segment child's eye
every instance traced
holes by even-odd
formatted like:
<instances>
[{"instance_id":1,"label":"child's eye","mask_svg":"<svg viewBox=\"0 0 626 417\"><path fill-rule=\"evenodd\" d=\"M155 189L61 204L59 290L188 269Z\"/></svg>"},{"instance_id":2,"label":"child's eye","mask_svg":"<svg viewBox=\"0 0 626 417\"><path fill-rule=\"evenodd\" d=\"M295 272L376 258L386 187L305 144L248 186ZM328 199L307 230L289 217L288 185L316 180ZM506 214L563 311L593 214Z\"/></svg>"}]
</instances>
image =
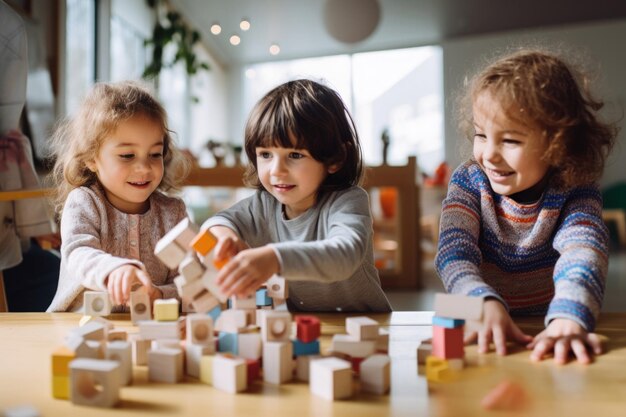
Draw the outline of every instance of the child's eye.
<instances>
[{"instance_id":1,"label":"child's eye","mask_svg":"<svg viewBox=\"0 0 626 417\"><path fill-rule=\"evenodd\" d=\"M289 153L289 158L294 159L301 159L305 157L306 156L301 153L297 152L293 152Z\"/></svg>"},{"instance_id":2,"label":"child's eye","mask_svg":"<svg viewBox=\"0 0 626 417\"><path fill-rule=\"evenodd\" d=\"M150 156L154 159L159 159L163 157L163 154L161 153L152 153Z\"/></svg>"},{"instance_id":3,"label":"child's eye","mask_svg":"<svg viewBox=\"0 0 626 417\"><path fill-rule=\"evenodd\" d=\"M269 152L263 151L261 151L257 153L257 157L264 159L267 159L271 157L271 154Z\"/></svg>"},{"instance_id":4,"label":"child's eye","mask_svg":"<svg viewBox=\"0 0 626 417\"><path fill-rule=\"evenodd\" d=\"M510 145L518 145L522 143L518 140L512 139L503 139L503 143Z\"/></svg>"},{"instance_id":5,"label":"child's eye","mask_svg":"<svg viewBox=\"0 0 626 417\"><path fill-rule=\"evenodd\" d=\"M474 136L474 140L478 140L482 141L486 140L486 135L481 133L475 133Z\"/></svg>"},{"instance_id":6,"label":"child's eye","mask_svg":"<svg viewBox=\"0 0 626 417\"><path fill-rule=\"evenodd\" d=\"M120 158L124 160L129 160L133 158L134 158L134 154L123 154L119 155Z\"/></svg>"}]
</instances>

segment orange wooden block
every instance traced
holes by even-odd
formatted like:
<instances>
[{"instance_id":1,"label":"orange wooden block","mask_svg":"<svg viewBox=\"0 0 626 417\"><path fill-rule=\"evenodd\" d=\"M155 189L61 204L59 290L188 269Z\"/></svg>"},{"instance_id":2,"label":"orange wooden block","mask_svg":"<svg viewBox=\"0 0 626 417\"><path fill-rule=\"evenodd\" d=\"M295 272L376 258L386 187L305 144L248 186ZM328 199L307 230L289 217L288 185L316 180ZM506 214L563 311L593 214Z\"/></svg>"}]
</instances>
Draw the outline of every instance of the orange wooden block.
<instances>
[{"instance_id":1,"label":"orange wooden block","mask_svg":"<svg viewBox=\"0 0 626 417\"><path fill-rule=\"evenodd\" d=\"M526 392L522 386L514 382L508 380L504 380L499 384L484 397L481 402L482 407L488 410L518 410L523 408L528 402L528 398Z\"/></svg>"},{"instance_id":2,"label":"orange wooden block","mask_svg":"<svg viewBox=\"0 0 626 417\"><path fill-rule=\"evenodd\" d=\"M191 247L203 256L205 256L216 246L217 240L215 236L208 230L201 230L196 236L190 243Z\"/></svg>"},{"instance_id":3,"label":"orange wooden block","mask_svg":"<svg viewBox=\"0 0 626 417\"><path fill-rule=\"evenodd\" d=\"M432 355L439 358L446 359L463 359L464 354L463 327L451 328L445 328L441 326L433 325Z\"/></svg>"},{"instance_id":4,"label":"orange wooden block","mask_svg":"<svg viewBox=\"0 0 626 417\"><path fill-rule=\"evenodd\" d=\"M226 259L218 260L213 259L213 264L217 270L219 270L231 259L229 258L224 258Z\"/></svg>"}]
</instances>

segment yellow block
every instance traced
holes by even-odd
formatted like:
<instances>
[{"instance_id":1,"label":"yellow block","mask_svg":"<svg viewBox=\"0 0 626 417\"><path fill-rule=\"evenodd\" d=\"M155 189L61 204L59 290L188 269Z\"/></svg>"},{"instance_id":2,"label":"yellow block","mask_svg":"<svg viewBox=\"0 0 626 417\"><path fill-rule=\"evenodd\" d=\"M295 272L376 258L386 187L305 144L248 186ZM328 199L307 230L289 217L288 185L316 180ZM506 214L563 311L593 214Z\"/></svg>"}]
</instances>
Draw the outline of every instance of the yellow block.
<instances>
[{"instance_id":1,"label":"yellow block","mask_svg":"<svg viewBox=\"0 0 626 417\"><path fill-rule=\"evenodd\" d=\"M69 375L53 375L52 380L52 394L54 398L61 399L69 399L70 387L70 379Z\"/></svg>"},{"instance_id":2,"label":"yellow block","mask_svg":"<svg viewBox=\"0 0 626 417\"><path fill-rule=\"evenodd\" d=\"M210 231L206 230L201 230L198 234L190 243L191 247L203 256L206 256L215 246L217 242L216 238Z\"/></svg>"},{"instance_id":3,"label":"yellow block","mask_svg":"<svg viewBox=\"0 0 626 417\"><path fill-rule=\"evenodd\" d=\"M52 372L53 376L69 376L69 363L76 357L75 352L68 348L63 346L55 350L52 354Z\"/></svg>"},{"instance_id":4,"label":"yellow block","mask_svg":"<svg viewBox=\"0 0 626 417\"><path fill-rule=\"evenodd\" d=\"M154 319L157 321L174 321L178 320L179 316L179 307L180 303L177 299L171 298L173 299L158 299L154 301L153 308Z\"/></svg>"},{"instance_id":5,"label":"yellow block","mask_svg":"<svg viewBox=\"0 0 626 417\"><path fill-rule=\"evenodd\" d=\"M457 374L451 369L447 360L443 359L433 356L428 356L426 359L426 376L429 381L436 382L449 382L453 380L457 379Z\"/></svg>"},{"instance_id":6,"label":"yellow block","mask_svg":"<svg viewBox=\"0 0 626 417\"><path fill-rule=\"evenodd\" d=\"M214 356L205 355L201 357L200 362L200 381L206 384L212 385L213 362Z\"/></svg>"}]
</instances>

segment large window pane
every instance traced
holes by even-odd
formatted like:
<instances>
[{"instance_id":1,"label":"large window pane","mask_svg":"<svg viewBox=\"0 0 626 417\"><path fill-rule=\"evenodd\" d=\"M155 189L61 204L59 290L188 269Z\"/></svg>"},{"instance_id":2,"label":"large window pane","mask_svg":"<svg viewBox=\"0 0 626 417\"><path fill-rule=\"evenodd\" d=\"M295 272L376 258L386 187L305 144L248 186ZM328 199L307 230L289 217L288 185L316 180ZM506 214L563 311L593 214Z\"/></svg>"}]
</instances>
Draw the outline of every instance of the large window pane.
<instances>
[{"instance_id":1,"label":"large window pane","mask_svg":"<svg viewBox=\"0 0 626 417\"><path fill-rule=\"evenodd\" d=\"M66 54L65 71L66 113L71 114L78 108L83 98L94 83L95 73L95 2L91 0L66 0Z\"/></svg>"}]
</instances>

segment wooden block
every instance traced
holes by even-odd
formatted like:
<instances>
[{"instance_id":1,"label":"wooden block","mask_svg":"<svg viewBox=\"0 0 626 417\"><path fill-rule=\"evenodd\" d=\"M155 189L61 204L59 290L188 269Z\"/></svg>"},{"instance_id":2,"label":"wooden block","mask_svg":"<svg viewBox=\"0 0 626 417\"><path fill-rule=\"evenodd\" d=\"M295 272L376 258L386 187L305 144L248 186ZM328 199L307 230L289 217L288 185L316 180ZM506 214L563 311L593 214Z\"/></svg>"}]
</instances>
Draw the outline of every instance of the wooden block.
<instances>
[{"instance_id":1,"label":"wooden block","mask_svg":"<svg viewBox=\"0 0 626 417\"><path fill-rule=\"evenodd\" d=\"M186 368L186 373L191 376L198 378L200 377L200 366L202 357L207 355L211 355L215 354L215 345L214 343L211 345L200 345L188 344L185 346Z\"/></svg>"},{"instance_id":2,"label":"wooden block","mask_svg":"<svg viewBox=\"0 0 626 417\"><path fill-rule=\"evenodd\" d=\"M168 237L173 238L176 243L182 248L186 250L191 247L191 243L198 233L200 228L195 224L187 217L180 222L165 235Z\"/></svg>"},{"instance_id":3,"label":"wooden block","mask_svg":"<svg viewBox=\"0 0 626 417\"><path fill-rule=\"evenodd\" d=\"M154 301L153 309L154 315L154 319L157 321L174 321L179 319L179 308L180 304L178 300L174 298L168 299L158 299Z\"/></svg>"},{"instance_id":4,"label":"wooden block","mask_svg":"<svg viewBox=\"0 0 626 417\"><path fill-rule=\"evenodd\" d=\"M112 407L118 403L121 384L120 365L117 361L86 359L76 359L70 363L70 399L73 404L101 407Z\"/></svg>"},{"instance_id":5,"label":"wooden block","mask_svg":"<svg viewBox=\"0 0 626 417\"><path fill-rule=\"evenodd\" d=\"M218 335L218 351L224 353L229 353L234 355L238 354L238 333L220 332Z\"/></svg>"},{"instance_id":6,"label":"wooden block","mask_svg":"<svg viewBox=\"0 0 626 417\"><path fill-rule=\"evenodd\" d=\"M184 318L180 318L176 321L165 321L161 322L152 320L146 321L138 321L139 333L142 339L181 339L182 337L184 326Z\"/></svg>"},{"instance_id":7,"label":"wooden block","mask_svg":"<svg viewBox=\"0 0 626 417\"><path fill-rule=\"evenodd\" d=\"M52 366L52 375L61 376L69 376L69 363L76 358L75 351L65 346L63 346L54 350L52 354L51 360Z\"/></svg>"},{"instance_id":8,"label":"wooden block","mask_svg":"<svg viewBox=\"0 0 626 417\"><path fill-rule=\"evenodd\" d=\"M308 382L309 380L310 364L312 360L320 359L323 356L317 355L308 355L304 356L300 356L296 357L296 380Z\"/></svg>"},{"instance_id":9,"label":"wooden block","mask_svg":"<svg viewBox=\"0 0 626 417\"><path fill-rule=\"evenodd\" d=\"M97 322L103 325L105 330L105 332L109 330L113 329L114 325L113 323L106 319L102 317L98 316L95 316L83 315L79 321L79 327L82 327L87 324L93 322Z\"/></svg>"},{"instance_id":10,"label":"wooden block","mask_svg":"<svg viewBox=\"0 0 626 417\"><path fill-rule=\"evenodd\" d=\"M111 312L111 304L108 292L104 291L85 291L83 297L84 314L91 316L108 316Z\"/></svg>"},{"instance_id":11,"label":"wooden block","mask_svg":"<svg viewBox=\"0 0 626 417\"><path fill-rule=\"evenodd\" d=\"M233 295L230 299L231 305L231 309L240 310L250 310L248 309L256 310L256 297L252 296L245 298L239 298Z\"/></svg>"},{"instance_id":12,"label":"wooden block","mask_svg":"<svg viewBox=\"0 0 626 417\"><path fill-rule=\"evenodd\" d=\"M432 345L429 343L423 341L418 347L417 350L417 361L419 365L424 365L426 364L426 360L428 356L432 356Z\"/></svg>"},{"instance_id":13,"label":"wooden block","mask_svg":"<svg viewBox=\"0 0 626 417\"><path fill-rule=\"evenodd\" d=\"M230 258L226 258L219 260L213 259L212 263L215 268L215 269L219 270L223 268L230 260Z\"/></svg>"},{"instance_id":14,"label":"wooden block","mask_svg":"<svg viewBox=\"0 0 626 417\"><path fill-rule=\"evenodd\" d=\"M181 342L181 340L177 339L159 339L155 340L151 340L151 349L153 350L168 349L182 349Z\"/></svg>"},{"instance_id":15,"label":"wooden block","mask_svg":"<svg viewBox=\"0 0 626 417\"><path fill-rule=\"evenodd\" d=\"M148 361L148 351L150 350L152 341L148 339L136 339L132 341L132 353L133 363L137 366L142 366L147 365Z\"/></svg>"},{"instance_id":16,"label":"wooden block","mask_svg":"<svg viewBox=\"0 0 626 417\"><path fill-rule=\"evenodd\" d=\"M184 259L186 255L186 250L179 245L172 236L165 235L162 239L158 241L155 247L154 254L170 269L177 269L179 265Z\"/></svg>"},{"instance_id":17,"label":"wooden block","mask_svg":"<svg viewBox=\"0 0 626 417\"><path fill-rule=\"evenodd\" d=\"M117 341L127 341L128 337L128 335L127 331L120 329L114 329L107 332L107 340L108 342Z\"/></svg>"},{"instance_id":18,"label":"wooden block","mask_svg":"<svg viewBox=\"0 0 626 417\"><path fill-rule=\"evenodd\" d=\"M182 380L183 376L184 356L181 349L165 349L152 349L148 351L148 377L150 381L172 383L176 383Z\"/></svg>"},{"instance_id":19,"label":"wooden block","mask_svg":"<svg viewBox=\"0 0 626 417\"><path fill-rule=\"evenodd\" d=\"M211 355L207 356L206 355L201 357L200 362L200 381L206 384L212 385L213 377L213 361L215 357Z\"/></svg>"},{"instance_id":20,"label":"wooden block","mask_svg":"<svg viewBox=\"0 0 626 417\"><path fill-rule=\"evenodd\" d=\"M192 314L187 316L186 324L187 328L186 336L187 344L207 346L210 345L215 346L213 334L213 321L211 317L205 314Z\"/></svg>"},{"instance_id":21,"label":"wooden block","mask_svg":"<svg viewBox=\"0 0 626 417\"><path fill-rule=\"evenodd\" d=\"M346 332L350 335L354 337L358 340L376 340L378 337L378 331L379 327L378 322L368 317L361 316L359 317L350 317L346 318Z\"/></svg>"},{"instance_id":22,"label":"wooden block","mask_svg":"<svg viewBox=\"0 0 626 417\"><path fill-rule=\"evenodd\" d=\"M482 407L488 410L517 411L523 410L528 403L528 395L523 387L517 383L509 380L505 380L500 383L483 398L481 402Z\"/></svg>"},{"instance_id":23,"label":"wooden block","mask_svg":"<svg viewBox=\"0 0 626 417\"><path fill-rule=\"evenodd\" d=\"M435 315L441 317L445 317L457 319L472 320L482 320L483 304L483 298L479 297L473 297L455 294L436 293L434 303Z\"/></svg>"},{"instance_id":24,"label":"wooden block","mask_svg":"<svg viewBox=\"0 0 626 417\"><path fill-rule=\"evenodd\" d=\"M80 327L72 329L67 335L73 335L81 337L85 340L89 340L98 341L105 340L105 326L101 323L94 321L92 321Z\"/></svg>"},{"instance_id":25,"label":"wooden block","mask_svg":"<svg viewBox=\"0 0 626 417\"><path fill-rule=\"evenodd\" d=\"M215 282L215 280L217 275L217 271L211 269L207 269L204 273L201 279L205 288L209 290L221 303L226 303L228 297L221 291L219 287Z\"/></svg>"},{"instance_id":26,"label":"wooden block","mask_svg":"<svg viewBox=\"0 0 626 417\"><path fill-rule=\"evenodd\" d=\"M261 316L261 324L260 322L262 338L264 342L273 341L289 341L291 336L291 314L286 311L278 311L266 310Z\"/></svg>"},{"instance_id":27,"label":"wooden block","mask_svg":"<svg viewBox=\"0 0 626 417\"><path fill-rule=\"evenodd\" d=\"M312 394L331 401L351 397L353 392L352 369L351 364L344 360L332 357L314 360L310 364L310 390Z\"/></svg>"},{"instance_id":28,"label":"wooden block","mask_svg":"<svg viewBox=\"0 0 626 417\"><path fill-rule=\"evenodd\" d=\"M271 306L272 304L272 298L268 296L268 291L266 288L262 288L258 290L257 290L255 294L256 304L258 306Z\"/></svg>"},{"instance_id":29,"label":"wooden block","mask_svg":"<svg viewBox=\"0 0 626 417\"><path fill-rule=\"evenodd\" d=\"M293 377L293 350L291 342L265 342L263 345L263 371L264 381L274 384L281 384L290 381Z\"/></svg>"},{"instance_id":30,"label":"wooden block","mask_svg":"<svg viewBox=\"0 0 626 417\"><path fill-rule=\"evenodd\" d=\"M294 355L295 356L320 355L320 344L319 340L315 340L306 344L298 339L292 340Z\"/></svg>"},{"instance_id":31,"label":"wooden block","mask_svg":"<svg viewBox=\"0 0 626 417\"><path fill-rule=\"evenodd\" d=\"M295 317L296 325L296 335L297 339L304 343L308 343L312 342L316 340L320 337L321 333L321 325L320 321L317 317L310 315L299 315Z\"/></svg>"},{"instance_id":32,"label":"wooden block","mask_svg":"<svg viewBox=\"0 0 626 417\"><path fill-rule=\"evenodd\" d=\"M450 369L448 363L447 359L443 359L433 356L429 356L426 360L426 377L429 381L436 382L447 382L455 380L457 376L456 372Z\"/></svg>"},{"instance_id":33,"label":"wooden block","mask_svg":"<svg viewBox=\"0 0 626 417\"><path fill-rule=\"evenodd\" d=\"M260 370L261 368L260 359L245 359L247 367L247 385L249 386L253 384L255 380L260 379Z\"/></svg>"},{"instance_id":34,"label":"wooden block","mask_svg":"<svg viewBox=\"0 0 626 417\"><path fill-rule=\"evenodd\" d=\"M245 359L249 359L254 360L260 359L262 355L262 339L260 333L240 333L237 335L238 339L238 350L237 355Z\"/></svg>"},{"instance_id":35,"label":"wooden block","mask_svg":"<svg viewBox=\"0 0 626 417\"><path fill-rule=\"evenodd\" d=\"M381 395L387 393L390 388L390 359L388 355L375 354L365 359L360 365L360 372L361 388L363 391Z\"/></svg>"},{"instance_id":36,"label":"wooden block","mask_svg":"<svg viewBox=\"0 0 626 417\"><path fill-rule=\"evenodd\" d=\"M273 299L278 299L285 300L288 296L288 287L286 279L281 277L277 275L273 275L266 283L267 289L267 295Z\"/></svg>"},{"instance_id":37,"label":"wooden block","mask_svg":"<svg viewBox=\"0 0 626 417\"><path fill-rule=\"evenodd\" d=\"M130 342L124 341L114 341L106 343L105 349L105 359L116 361L120 363L121 384L125 386L131 384L133 373L132 346Z\"/></svg>"},{"instance_id":38,"label":"wooden block","mask_svg":"<svg viewBox=\"0 0 626 417\"><path fill-rule=\"evenodd\" d=\"M231 393L235 393L243 391L247 388L247 362L243 359L228 355L216 355L213 360L212 366L213 370L212 381L214 387L220 390Z\"/></svg>"},{"instance_id":39,"label":"wooden block","mask_svg":"<svg viewBox=\"0 0 626 417\"><path fill-rule=\"evenodd\" d=\"M443 359L463 359L464 357L463 327L459 327L450 329L448 328L437 326L433 326L433 331L432 354L434 356Z\"/></svg>"},{"instance_id":40,"label":"wooden block","mask_svg":"<svg viewBox=\"0 0 626 417\"><path fill-rule=\"evenodd\" d=\"M84 358L99 359L103 358L103 352L101 344L99 341L89 341L90 343L78 335L71 333L67 335L64 343L67 348L74 352L76 358Z\"/></svg>"},{"instance_id":41,"label":"wooden block","mask_svg":"<svg viewBox=\"0 0 626 417\"><path fill-rule=\"evenodd\" d=\"M194 310L199 313L207 313L216 307L220 304L219 300L211 293L203 287L202 292L195 296L191 304Z\"/></svg>"},{"instance_id":42,"label":"wooden block","mask_svg":"<svg viewBox=\"0 0 626 417\"><path fill-rule=\"evenodd\" d=\"M136 325L139 321L150 320L152 319L151 310L150 300L148 294L143 290L139 290L131 292L131 319L132 323Z\"/></svg>"},{"instance_id":43,"label":"wooden block","mask_svg":"<svg viewBox=\"0 0 626 417\"><path fill-rule=\"evenodd\" d=\"M363 358L371 355L375 352L376 342L375 340L359 340L350 335L342 334L334 334L332 340L330 350L334 352L343 353L352 357Z\"/></svg>"},{"instance_id":44,"label":"wooden block","mask_svg":"<svg viewBox=\"0 0 626 417\"><path fill-rule=\"evenodd\" d=\"M234 310L230 309L222 312L215 324L215 330L232 333L238 333L248 325L248 316L244 310Z\"/></svg>"},{"instance_id":45,"label":"wooden block","mask_svg":"<svg viewBox=\"0 0 626 417\"><path fill-rule=\"evenodd\" d=\"M205 256L216 246L217 240L215 236L208 230L202 230L191 240L190 246L200 254L203 256Z\"/></svg>"},{"instance_id":46,"label":"wooden block","mask_svg":"<svg viewBox=\"0 0 626 417\"><path fill-rule=\"evenodd\" d=\"M450 328L463 327L465 323L465 320L461 319L457 319L449 318L445 317L433 316L432 320L432 324L435 325L442 327Z\"/></svg>"},{"instance_id":47,"label":"wooden block","mask_svg":"<svg viewBox=\"0 0 626 417\"><path fill-rule=\"evenodd\" d=\"M60 399L70 399L70 377L68 372L68 375L52 375L52 394L53 398Z\"/></svg>"},{"instance_id":48,"label":"wooden block","mask_svg":"<svg viewBox=\"0 0 626 417\"><path fill-rule=\"evenodd\" d=\"M376 346L375 348L377 352L381 352L385 353L388 352L389 338L389 331L381 328L379 328L378 333L378 337L376 342Z\"/></svg>"},{"instance_id":49,"label":"wooden block","mask_svg":"<svg viewBox=\"0 0 626 417\"><path fill-rule=\"evenodd\" d=\"M187 256L180 264L178 270L181 275L185 278L186 282L190 282L198 280L204 272L205 268L196 255L192 253L192 254Z\"/></svg>"}]
</instances>

